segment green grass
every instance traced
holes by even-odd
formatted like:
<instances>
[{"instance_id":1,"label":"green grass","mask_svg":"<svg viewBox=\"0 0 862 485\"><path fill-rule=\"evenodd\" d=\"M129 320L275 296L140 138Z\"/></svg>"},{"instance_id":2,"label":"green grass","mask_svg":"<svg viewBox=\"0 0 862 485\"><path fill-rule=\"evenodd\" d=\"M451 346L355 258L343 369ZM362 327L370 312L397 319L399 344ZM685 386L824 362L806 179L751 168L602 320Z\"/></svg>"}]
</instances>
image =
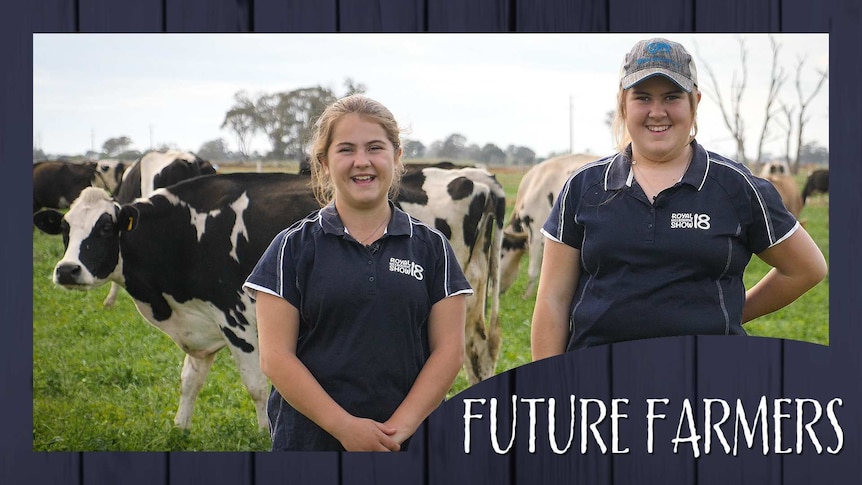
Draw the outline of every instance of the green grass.
<instances>
[{"instance_id":1,"label":"green grass","mask_svg":"<svg viewBox=\"0 0 862 485\"><path fill-rule=\"evenodd\" d=\"M179 401L179 384L183 353L167 336L145 321L136 311L129 296L123 290L114 308L101 307L109 286L87 292L69 291L54 286L49 279L52 267L63 255L62 239L33 230L33 290L33 449L39 451L200 451L269 450L269 434L257 429L253 404L227 351L220 352L196 403L192 427L187 433L173 428L173 417ZM795 303L746 325L749 334L828 344L828 278ZM530 324L535 298L523 299L528 258L524 257L516 283L501 297L502 348L497 368L498 373L530 362ZM811 199L800 216L828 259L828 196ZM506 189L509 214L523 170L498 170L497 178ZM748 288L769 269L755 257L746 272L745 284ZM468 386L462 370L450 392L450 397Z\"/></svg>"}]
</instances>

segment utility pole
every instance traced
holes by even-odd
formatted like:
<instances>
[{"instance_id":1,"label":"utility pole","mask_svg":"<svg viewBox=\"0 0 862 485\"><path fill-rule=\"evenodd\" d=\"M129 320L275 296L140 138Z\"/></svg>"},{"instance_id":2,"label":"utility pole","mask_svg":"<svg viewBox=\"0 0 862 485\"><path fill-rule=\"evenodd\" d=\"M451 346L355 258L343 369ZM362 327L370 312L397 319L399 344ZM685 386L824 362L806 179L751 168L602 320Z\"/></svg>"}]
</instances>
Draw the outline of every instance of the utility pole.
<instances>
[{"instance_id":1,"label":"utility pole","mask_svg":"<svg viewBox=\"0 0 862 485\"><path fill-rule=\"evenodd\" d=\"M91 154L91 158L95 153L95 132L94 128L91 127Z\"/></svg>"},{"instance_id":2,"label":"utility pole","mask_svg":"<svg viewBox=\"0 0 862 485\"><path fill-rule=\"evenodd\" d=\"M150 124L149 127L149 149L152 150L154 145L153 140L153 128L154 128L152 124Z\"/></svg>"}]
</instances>

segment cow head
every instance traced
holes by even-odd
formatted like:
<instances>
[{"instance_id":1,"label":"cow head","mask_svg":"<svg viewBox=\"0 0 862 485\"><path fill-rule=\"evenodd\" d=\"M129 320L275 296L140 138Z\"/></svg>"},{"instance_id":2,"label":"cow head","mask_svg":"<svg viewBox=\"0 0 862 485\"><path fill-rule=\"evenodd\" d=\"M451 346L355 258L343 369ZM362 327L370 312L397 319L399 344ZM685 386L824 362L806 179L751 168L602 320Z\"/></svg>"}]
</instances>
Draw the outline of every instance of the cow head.
<instances>
[{"instance_id":1,"label":"cow head","mask_svg":"<svg viewBox=\"0 0 862 485\"><path fill-rule=\"evenodd\" d=\"M44 210L34 214L34 225L47 234L62 234L65 248L64 256L56 265L53 272L53 281L57 284L70 289L90 289L100 286L113 279L117 281L121 272L119 239L120 227L118 223L119 205L101 188L87 187L73 203L65 215L53 210Z\"/></svg>"}]
</instances>

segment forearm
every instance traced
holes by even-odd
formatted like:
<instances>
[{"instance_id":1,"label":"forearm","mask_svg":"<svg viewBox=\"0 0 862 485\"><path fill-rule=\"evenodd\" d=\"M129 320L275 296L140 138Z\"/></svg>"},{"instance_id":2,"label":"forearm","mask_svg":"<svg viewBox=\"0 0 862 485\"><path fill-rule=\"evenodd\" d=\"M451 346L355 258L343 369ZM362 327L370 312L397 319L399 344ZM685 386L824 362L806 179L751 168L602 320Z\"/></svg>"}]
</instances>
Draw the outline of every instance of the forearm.
<instances>
[{"instance_id":1,"label":"forearm","mask_svg":"<svg viewBox=\"0 0 862 485\"><path fill-rule=\"evenodd\" d=\"M794 301L817 283L801 278L796 278L783 274L776 268L772 268L760 281L747 291L742 316L742 324L780 309L786 306Z\"/></svg>"},{"instance_id":2,"label":"forearm","mask_svg":"<svg viewBox=\"0 0 862 485\"><path fill-rule=\"evenodd\" d=\"M338 437L339 431L352 416L333 400L302 362L293 354L278 355L271 364L262 364L265 373L279 393L292 407L332 435Z\"/></svg>"},{"instance_id":3,"label":"forearm","mask_svg":"<svg viewBox=\"0 0 862 485\"><path fill-rule=\"evenodd\" d=\"M387 422L397 430L395 437L399 443L413 434L419 426L442 402L455 379L463 363L463 347L459 348L441 349L432 352L416 379L408 394Z\"/></svg>"},{"instance_id":4,"label":"forearm","mask_svg":"<svg viewBox=\"0 0 862 485\"><path fill-rule=\"evenodd\" d=\"M786 240L757 255L765 262L773 267L760 281L747 291L742 316L742 323L746 322L777 310L789 304L821 281L826 275L828 270L824 256L805 230L800 228Z\"/></svg>"},{"instance_id":5,"label":"forearm","mask_svg":"<svg viewBox=\"0 0 862 485\"><path fill-rule=\"evenodd\" d=\"M537 299L531 325L531 344L532 360L535 361L564 353L568 336L568 315L567 307L559 304L560 303L543 298Z\"/></svg>"}]
</instances>

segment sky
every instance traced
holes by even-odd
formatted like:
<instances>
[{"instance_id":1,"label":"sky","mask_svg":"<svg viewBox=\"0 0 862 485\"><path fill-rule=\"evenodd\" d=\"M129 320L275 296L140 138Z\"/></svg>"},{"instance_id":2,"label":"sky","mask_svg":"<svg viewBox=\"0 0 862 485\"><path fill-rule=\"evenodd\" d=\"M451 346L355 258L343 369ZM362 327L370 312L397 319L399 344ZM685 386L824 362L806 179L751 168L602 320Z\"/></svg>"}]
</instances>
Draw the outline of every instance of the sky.
<instances>
[{"instance_id":1,"label":"sky","mask_svg":"<svg viewBox=\"0 0 862 485\"><path fill-rule=\"evenodd\" d=\"M165 145L196 152L205 142L223 137L232 151L237 149L233 133L220 128L238 90L254 95L321 85L342 96L346 77L367 87L366 95L386 104L404 129L403 138L418 140L427 146L454 133L465 136L468 144L529 147L541 158L570 151L603 155L615 152L605 113L614 109L621 61L635 42L660 36L682 43L695 58L703 97L698 112L699 142L709 149L733 158L737 150L716 103L706 65L715 73L721 93L727 101L733 80L742 77L740 41L747 49L747 84L741 103L747 142L746 156L754 157L763 122L772 60L769 34L677 34L645 33L637 34L33 34L33 144L47 153L72 155L100 149L106 139L127 135L138 151ZM795 83L797 62L803 58L802 91L808 97L818 81L817 71L828 71L829 34L770 34L781 46L778 59L787 77L778 99L799 109ZM828 80L806 110L809 117L803 140L828 148ZM786 136L778 125L773 125L765 149L783 157ZM265 136L257 135L251 143L251 150L266 153L271 148Z\"/></svg>"}]
</instances>

